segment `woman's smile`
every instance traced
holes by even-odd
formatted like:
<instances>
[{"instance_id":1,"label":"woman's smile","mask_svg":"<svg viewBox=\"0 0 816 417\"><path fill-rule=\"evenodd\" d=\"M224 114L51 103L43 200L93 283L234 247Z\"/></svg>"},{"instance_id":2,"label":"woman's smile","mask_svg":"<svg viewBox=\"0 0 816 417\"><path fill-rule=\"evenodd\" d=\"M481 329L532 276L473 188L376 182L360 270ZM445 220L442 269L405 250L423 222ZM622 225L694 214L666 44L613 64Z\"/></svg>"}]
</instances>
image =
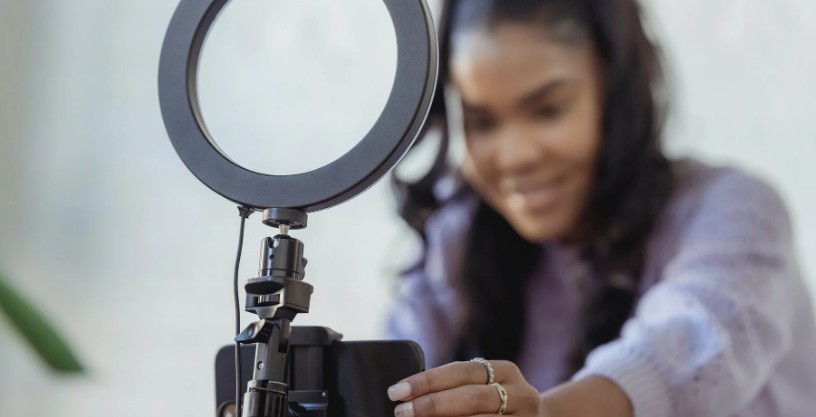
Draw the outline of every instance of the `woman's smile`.
<instances>
[{"instance_id":1,"label":"woman's smile","mask_svg":"<svg viewBox=\"0 0 816 417\"><path fill-rule=\"evenodd\" d=\"M530 214L535 214L547 212L556 204L562 194L567 177L567 174L559 174L542 180L530 181L518 181L515 185L508 187L507 200L507 204L510 209Z\"/></svg>"}]
</instances>

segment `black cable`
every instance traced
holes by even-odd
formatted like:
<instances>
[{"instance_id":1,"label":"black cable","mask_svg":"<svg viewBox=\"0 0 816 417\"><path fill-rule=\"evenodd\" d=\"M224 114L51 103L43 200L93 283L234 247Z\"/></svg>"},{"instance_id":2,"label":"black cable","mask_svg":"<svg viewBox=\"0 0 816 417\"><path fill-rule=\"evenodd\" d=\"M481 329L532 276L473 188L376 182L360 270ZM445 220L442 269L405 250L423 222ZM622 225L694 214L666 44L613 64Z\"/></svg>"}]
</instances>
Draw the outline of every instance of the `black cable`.
<instances>
[{"instance_id":1,"label":"black cable","mask_svg":"<svg viewBox=\"0 0 816 417\"><path fill-rule=\"evenodd\" d=\"M234 271L234 280L233 284L234 294L235 324L235 330L236 336L241 333L240 316L240 308L238 284L239 268L241 257L244 238L245 221L252 213L252 209L245 207L238 207L240 217L241 217L238 246ZM236 379L235 394L236 407L237 417L242 416L241 407L242 407L241 394L242 374L240 344L235 341L235 375Z\"/></svg>"}]
</instances>

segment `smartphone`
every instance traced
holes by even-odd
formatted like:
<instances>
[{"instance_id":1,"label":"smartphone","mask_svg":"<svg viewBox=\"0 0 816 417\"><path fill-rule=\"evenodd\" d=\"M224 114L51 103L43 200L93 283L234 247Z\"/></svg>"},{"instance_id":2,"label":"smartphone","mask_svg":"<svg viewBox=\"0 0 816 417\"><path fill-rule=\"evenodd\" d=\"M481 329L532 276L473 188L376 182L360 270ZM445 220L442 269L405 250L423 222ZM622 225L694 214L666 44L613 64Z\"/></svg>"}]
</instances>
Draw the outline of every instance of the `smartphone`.
<instances>
[{"instance_id":1,"label":"smartphone","mask_svg":"<svg viewBox=\"0 0 816 417\"><path fill-rule=\"evenodd\" d=\"M299 374L322 375L322 389L328 393L328 417L384 417L393 415L394 407L400 403L390 401L386 392L390 386L411 375L424 371L424 354L417 343L409 341L382 341L344 342L336 340L319 347L323 354L314 355L315 346L308 347L312 352L307 356L302 354L297 359L299 346L294 346L294 360L290 360L290 378L298 380ZM235 417L235 389L234 346L225 346L217 353L215 366L216 388L216 417ZM242 393L251 378L254 364L254 346L242 346ZM299 330L295 327L292 334Z\"/></svg>"}]
</instances>

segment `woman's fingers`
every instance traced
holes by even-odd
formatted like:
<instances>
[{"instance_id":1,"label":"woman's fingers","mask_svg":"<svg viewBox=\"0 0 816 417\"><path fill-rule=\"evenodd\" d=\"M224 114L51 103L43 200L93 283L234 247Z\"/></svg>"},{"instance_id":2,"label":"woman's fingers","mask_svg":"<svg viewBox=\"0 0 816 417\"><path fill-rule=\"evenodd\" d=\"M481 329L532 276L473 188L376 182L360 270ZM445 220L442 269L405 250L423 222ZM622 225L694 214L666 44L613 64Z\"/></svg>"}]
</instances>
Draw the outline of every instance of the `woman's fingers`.
<instances>
[{"instance_id":1,"label":"woman's fingers","mask_svg":"<svg viewBox=\"0 0 816 417\"><path fill-rule=\"evenodd\" d=\"M484 385L469 385L424 395L396 407L395 412L396 417L449 417L470 416L480 414L495 414L503 403L495 387ZM509 400L507 414L513 413Z\"/></svg>"},{"instance_id":2,"label":"woman's fingers","mask_svg":"<svg viewBox=\"0 0 816 417\"><path fill-rule=\"evenodd\" d=\"M431 393L440 392L467 385L486 385L488 380L488 373L484 365L474 362L455 362L414 375L391 387L388 391L389 396L392 401L408 401ZM513 363L503 361L490 361L495 373L495 382L503 383L521 374Z\"/></svg>"},{"instance_id":3,"label":"woman's fingers","mask_svg":"<svg viewBox=\"0 0 816 417\"><path fill-rule=\"evenodd\" d=\"M395 408L396 417L451 417L485 415L495 415L503 404L498 387L487 385L488 373L483 364L472 362L457 362L427 371L405 379L388 390L389 397L394 401L406 401ZM540 403L539 392L526 381L517 367L513 363L505 361L489 361L493 368L495 381L503 386L507 395L507 407L504 413L522 416L537 416Z\"/></svg>"}]
</instances>

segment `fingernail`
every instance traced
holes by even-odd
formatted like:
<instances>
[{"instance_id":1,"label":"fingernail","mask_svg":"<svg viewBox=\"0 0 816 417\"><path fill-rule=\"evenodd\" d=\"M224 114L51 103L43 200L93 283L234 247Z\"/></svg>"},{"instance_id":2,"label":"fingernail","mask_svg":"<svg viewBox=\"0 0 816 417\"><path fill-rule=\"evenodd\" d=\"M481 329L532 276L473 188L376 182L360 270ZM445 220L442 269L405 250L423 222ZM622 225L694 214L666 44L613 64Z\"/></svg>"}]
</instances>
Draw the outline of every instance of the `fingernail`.
<instances>
[{"instance_id":1,"label":"fingernail","mask_svg":"<svg viewBox=\"0 0 816 417\"><path fill-rule=\"evenodd\" d=\"M395 416L400 416L409 415L413 414L413 406L412 402L409 402L401 404L395 408Z\"/></svg>"},{"instance_id":2,"label":"fingernail","mask_svg":"<svg viewBox=\"0 0 816 417\"><path fill-rule=\"evenodd\" d=\"M403 399L407 397L411 394L411 385L406 382L402 382L390 387L388 390L388 395L391 401L398 401Z\"/></svg>"}]
</instances>

